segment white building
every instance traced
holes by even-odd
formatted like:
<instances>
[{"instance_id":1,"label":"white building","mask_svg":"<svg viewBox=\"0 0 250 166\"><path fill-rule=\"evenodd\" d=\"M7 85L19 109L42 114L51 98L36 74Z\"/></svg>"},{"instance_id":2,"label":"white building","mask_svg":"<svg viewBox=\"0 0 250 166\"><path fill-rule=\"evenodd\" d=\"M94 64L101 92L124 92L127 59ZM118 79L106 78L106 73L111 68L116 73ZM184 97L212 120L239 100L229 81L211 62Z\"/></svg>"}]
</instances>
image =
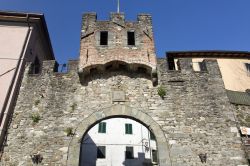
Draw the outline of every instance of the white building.
<instances>
[{"instance_id":1,"label":"white building","mask_svg":"<svg viewBox=\"0 0 250 166\"><path fill-rule=\"evenodd\" d=\"M81 166L124 166L122 165L129 166L157 165L157 147L156 142L153 135L145 126L138 122L131 119L123 118L112 118L110 119L104 120L92 127L82 140L81 153Z\"/></svg>"}]
</instances>

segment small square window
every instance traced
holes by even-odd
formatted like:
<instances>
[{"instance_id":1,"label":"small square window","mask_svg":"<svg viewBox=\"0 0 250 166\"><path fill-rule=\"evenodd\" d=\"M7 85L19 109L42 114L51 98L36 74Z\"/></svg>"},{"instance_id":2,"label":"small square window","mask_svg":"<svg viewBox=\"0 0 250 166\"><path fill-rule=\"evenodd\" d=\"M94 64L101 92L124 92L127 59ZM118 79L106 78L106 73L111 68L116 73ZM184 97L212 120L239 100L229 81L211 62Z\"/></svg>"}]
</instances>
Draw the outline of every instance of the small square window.
<instances>
[{"instance_id":1,"label":"small square window","mask_svg":"<svg viewBox=\"0 0 250 166\"><path fill-rule=\"evenodd\" d=\"M104 146L98 146L97 149L97 158L105 158L106 154L106 147Z\"/></svg>"},{"instance_id":2,"label":"small square window","mask_svg":"<svg viewBox=\"0 0 250 166\"><path fill-rule=\"evenodd\" d=\"M132 134L133 133L132 128L132 124L125 124L125 134Z\"/></svg>"},{"instance_id":3,"label":"small square window","mask_svg":"<svg viewBox=\"0 0 250 166\"><path fill-rule=\"evenodd\" d=\"M101 122L99 123L98 132L101 133L106 133L106 122Z\"/></svg>"},{"instance_id":4,"label":"small square window","mask_svg":"<svg viewBox=\"0 0 250 166\"><path fill-rule=\"evenodd\" d=\"M108 45L108 31L101 31L100 34L100 45Z\"/></svg>"},{"instance_id":5,"label":"small square window","mask_svg":"<svg viewBox=\"0 0 250 166\"><path fill-rule=\"evenodd\" d=\"M135 33L133 32L127 32L127 44L130 45L135 45Z\"/></svg>"},{"instance_id":6,"label":"small square window","mask_svg":"<svg viewBox=\"0 0 250 166\"><path fill-rule=\"evenodd\" d=\"M134 159L134 156L133 147L126 147L125 156L126 159Z\"/></svg>"}]
</instances>

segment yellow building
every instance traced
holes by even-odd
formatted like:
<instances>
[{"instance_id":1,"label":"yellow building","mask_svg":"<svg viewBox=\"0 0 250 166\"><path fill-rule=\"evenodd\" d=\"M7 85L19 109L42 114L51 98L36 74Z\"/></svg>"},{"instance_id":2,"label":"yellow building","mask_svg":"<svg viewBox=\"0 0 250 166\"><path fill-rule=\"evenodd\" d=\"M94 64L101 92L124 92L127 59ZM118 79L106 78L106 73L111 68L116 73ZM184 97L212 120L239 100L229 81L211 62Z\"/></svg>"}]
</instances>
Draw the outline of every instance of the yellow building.
<instances>
[{"instance_id":1,"label":"yellow building","mask_svg":"<svg viewBox=\"0 0 250 166\"><path fill-rule=\"evenodd\" d=\"M167 52L168 64L169 68L173 70L180 70L178 63L178 59L183 58L190 58L190 65L194 71L206 71L206 67L203 62L206 59L216 59L218 63L224 83L230 102L238 104L243 104L250 105L250 97L249 93L250 85L250 52L236 51L178 51L174 52Z\"/></svg>"}]
</instances>

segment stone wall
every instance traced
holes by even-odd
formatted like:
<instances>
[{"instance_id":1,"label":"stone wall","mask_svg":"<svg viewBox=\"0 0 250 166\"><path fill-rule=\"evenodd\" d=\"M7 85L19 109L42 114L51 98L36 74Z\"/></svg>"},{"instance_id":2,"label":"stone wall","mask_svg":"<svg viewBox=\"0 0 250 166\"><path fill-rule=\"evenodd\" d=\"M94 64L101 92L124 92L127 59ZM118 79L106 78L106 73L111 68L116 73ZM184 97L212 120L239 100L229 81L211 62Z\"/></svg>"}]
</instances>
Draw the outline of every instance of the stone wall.
<instances>
[{"instance_id":1,"label":"stone wall","mask_svg":"<svg viewBox=\"0 0 250 166\"><path fill-rule=\"evenodd\" d=\"M82 135L67 136L65 130L70 127L77 131L79 124L87 121L91 123L96 120L87 120L95 112L102 112L102 110L115 106L125 105L134 109L128 114L132 118L136 119L142 122L143 116L151 117L155 124L159 125L159 128L151 127L159 143L161 138L167 139L168 148L162 147L160 143L158 148L162 151L166 151L169 156L169 160L159 162L161 166L196 166L200 165L215 166L227 165L228 166L247 165L247 163L238 132L236 128L236 124L233 112L234 108L228 101L219 69L216 61L209 60L205 62L208 70L207 72L194 72L190 65L191 59L179 59L181 71L168 71L165 59L158 59L158 86L154 87L151 80L147 74L125 71L110 71L88 76L84 80L80 81L77 72L78 61L71 61L69 64L69 69L68 73L58 73L54 72L55 61L45 61L43 65L43 72L39 75L28 75L28 67L24 77L11 124L8 131L8 136L1 163L3 165L23 165L28 166L33 164L30 155L37 154L43 155L42 165L66 165L68 159L72 159L78 160L79 157L67 152L71 145L72 138L81 140ZM166 96L162 98L157 94L157 90L161 85L166 91ZM207 162L202 164L199 155L207 154ZM158 133L164 133L163 136L157 137ZM119 91L118 100L114 97ZM141 112L140 118L135 111ZM39 122L34 122L37 118L40 117ZM143 121L147 127L148 120ZM164 157L161 152L158 157Z\"/></svg>"},{"instance_id":2,"label":"stone wall","mask_svg":"<svg viewBox=\"0 0 250 166\"><path fill-rule=\"evenodd\" d=\"M235 104L234 106L236 111L235 114L236 118L238 123L237 122L238 129L241 127L248 127L249 129L250 123L250 106L244 105L237 105ZM242 142L246 144L245 145L243 149L246 151L247 158L250 159L250 149L249 142L250 142L248 137L245 136L247 135L241 135L242 141Z\"/></svg>"},{"instance_id":3,"label":"stone wall","mask_svg":"<svg viewBox=\"0 0 250 166\"><path fill-rule=\"evenodd\" d=\"M248 127L250 126L250 106L242 105L233 105L235 106L236 114L239 124L239 125L243 127L243 126Z\"/></svg>"}]
</instances>

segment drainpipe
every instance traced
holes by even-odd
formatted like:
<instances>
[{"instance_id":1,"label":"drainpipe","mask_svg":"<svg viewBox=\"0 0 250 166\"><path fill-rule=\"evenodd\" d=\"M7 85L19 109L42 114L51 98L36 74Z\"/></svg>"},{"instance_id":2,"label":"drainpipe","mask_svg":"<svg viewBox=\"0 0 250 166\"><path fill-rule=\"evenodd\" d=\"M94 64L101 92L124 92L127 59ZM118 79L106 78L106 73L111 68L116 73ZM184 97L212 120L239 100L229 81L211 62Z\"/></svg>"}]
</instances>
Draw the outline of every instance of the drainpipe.
<instances>
[{"instance_id":1,"label":"drainpipe","mask_svg":"<svg viewBox=\"0 0 250 166\"><path fill-rule=\"evenodd\" d=\"M22 70L25 64L25 59L24 61L26 51L31 34L32 30L29 21L29 14L27 14L26 19L28 27L28 30L26 34L25 39L17 64L14 74L12 78L11 83L6 96L3 107L1 111L0 118L0 146L2 150L3 148L3 144L7 131L7 127L9 123L10 119L10 115L11 116L14 109L14 105L16 101L19 88L20 88L21 82L21 77L23 73ZM18 74L19 72L19 76Z\"/></svg>"},{"instance_id":2,"label":"drainpipe","mask_svg":"<svg viewBox=\"0 0 250 166\"><path fill-rule=\"evenodd\" d=\"M148 128L148 136L149 144L150 158L152 163L153 161L151 150L151 146L150 141L151 141L150 134L150 130Z\"/></svg>"}]
</instances>

